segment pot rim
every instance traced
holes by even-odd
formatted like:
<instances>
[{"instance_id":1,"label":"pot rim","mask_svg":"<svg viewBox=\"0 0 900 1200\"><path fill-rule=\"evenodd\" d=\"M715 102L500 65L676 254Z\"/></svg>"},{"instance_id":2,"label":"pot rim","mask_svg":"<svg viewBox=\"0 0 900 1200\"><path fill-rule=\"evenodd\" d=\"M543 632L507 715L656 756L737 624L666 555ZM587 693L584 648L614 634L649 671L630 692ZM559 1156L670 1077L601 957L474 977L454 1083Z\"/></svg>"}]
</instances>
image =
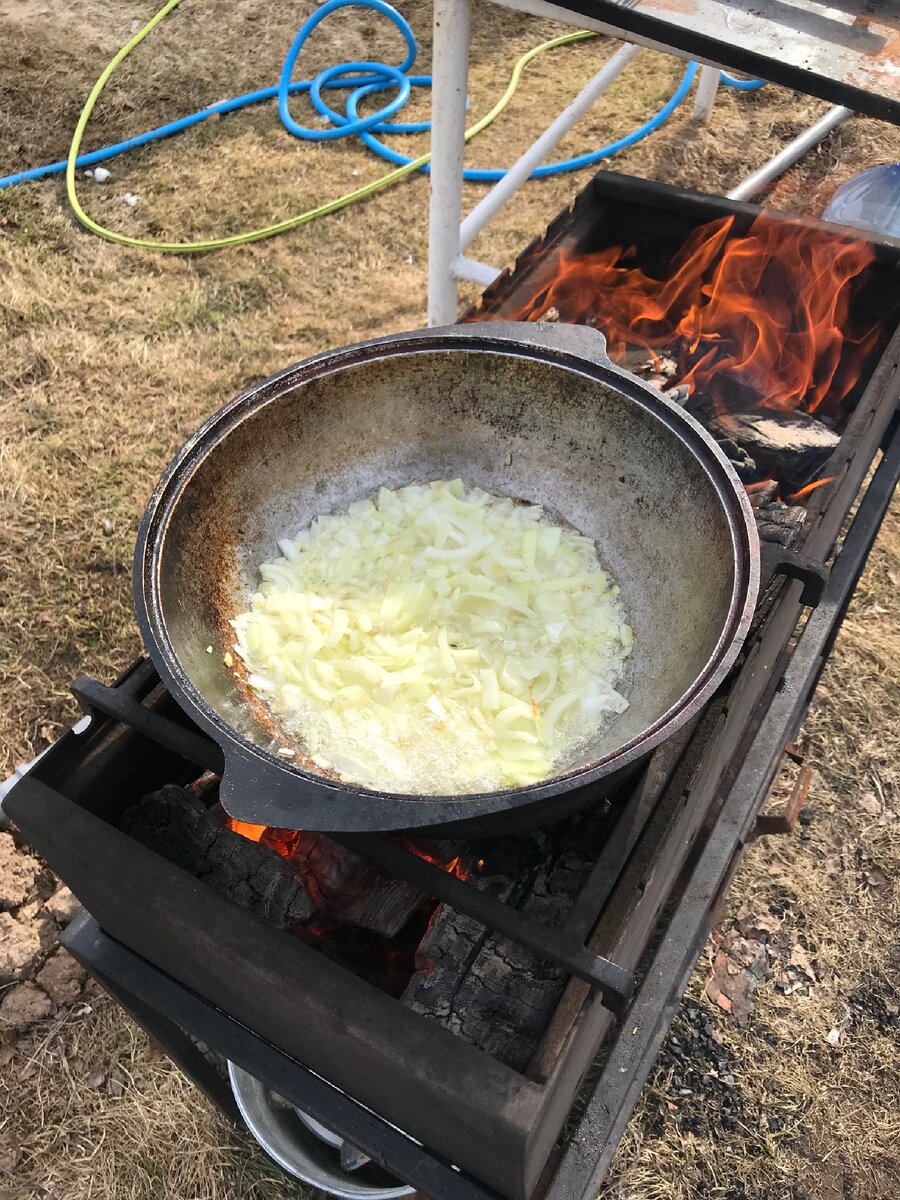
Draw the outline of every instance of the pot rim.
<instances>
[{"instance_id":1,"label":"pot rim","mask_svg":"<svg viewBox=\"0 0 900 1200\"><path fill-rule=\"evenodd\" d=\"M326 352L287 367L250 387L209 417L176 455L150 497L136 540L133 580L134 600L138 621L150 656L174 699L219 744L225 756L222 802L228 812L236 798L228 784L228 768L242 757L257 782L261 777L304 792L304 801L314 794L331 809L340 800L360 799L379 808L378 822L350 813L337 825L331 812L325 824L316 824L304 810L302 827L328 829L394 829L437 826L526 806L592 784L642 759L699 711L726 677L740 651L756 605L760 574L759 538L747 493L721 449L696 419L655 389L608 360L603 337L590 328L540 323L472 323L385 336ZM159 582L162 549L168 524L194 473L219 444L244 421L285 394L313 380L369 362L395 357L447 350L529 357L607 384L645 408L683 442L712 483L723 508L731 538L734 574L728 613L719 638L703 669L673 705L642 731L601 758L535 784L483 792L444 795L392 792L326 778L274 755L239 732L207 702L182 665L169 636L162 610Z\"/></svg>"}]
</instances>

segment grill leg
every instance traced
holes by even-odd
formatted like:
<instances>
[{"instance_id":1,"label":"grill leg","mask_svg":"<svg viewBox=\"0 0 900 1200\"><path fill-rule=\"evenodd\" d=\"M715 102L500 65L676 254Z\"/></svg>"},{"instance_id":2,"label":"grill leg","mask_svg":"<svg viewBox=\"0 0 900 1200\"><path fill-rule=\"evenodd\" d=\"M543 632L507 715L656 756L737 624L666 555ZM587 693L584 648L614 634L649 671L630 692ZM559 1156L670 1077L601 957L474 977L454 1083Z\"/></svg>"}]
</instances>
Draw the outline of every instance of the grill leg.
<instances>
[{"instance_id":1,"label":"grill leg","mask_svg":"<svg viewBox=\"0 0 900 1200\"><path fill-rule=\"evenodd\" d=\"M429 225L428 321L430 325L450 325L456 320L457 284L453 274L453 263L459 253L467 83L470 33L470 0L435 0L434 13L432 78L431 187Z\"/></svg>"},{"instance_id":2,"label":"grill leg","mask_svg":"<svg viewBox=\"0 0 900 1200\"><path fill-rule=\"evenodd\" d=\"M695 99L693 114L695 119L704 123L708 122L712 115L720 80L720 71L714 67L702 66Z\"/></svg>"}]
</instances>

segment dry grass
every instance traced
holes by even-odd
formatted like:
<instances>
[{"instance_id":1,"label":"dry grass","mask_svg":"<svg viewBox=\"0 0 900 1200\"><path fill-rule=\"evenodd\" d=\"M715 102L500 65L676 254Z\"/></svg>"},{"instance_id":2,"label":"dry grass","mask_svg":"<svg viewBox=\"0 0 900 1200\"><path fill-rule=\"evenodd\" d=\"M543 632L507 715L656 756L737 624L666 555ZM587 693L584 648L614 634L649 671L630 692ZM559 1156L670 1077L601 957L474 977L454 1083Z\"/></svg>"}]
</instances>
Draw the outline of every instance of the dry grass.
<instances>
[{"instance_id":1,"label":"dry grass","mask_svg":"<svg viewBox=\"0 0 900 1200\"><path fill-rule=\"evenodd\" d=\"M689 1200L698 1195L733 1200L843 1200L874 1200L896 1195L900 1169L900 1079L897 1012L900 1005L900 771L895 755L900 735L900 607L895 580L900 542L900 513L896 502L881 534L805 726L816 775L808 801L809 837L767 838L751 847L730 895L727 928L738 911L779 915L783 923L771 979L760 988L748 1030L735 1030L720 1016L716 1023L729 1051L745 1122L730 1134L715 1124L701 1137L681 1130L681 1114L667 1105L686 1103L672 1093L662 1072L654 1074L618 1153L606 1195L611 1200ZM805 948L817 980L806 993L780 994L774 983L784 976L788 949L796 943ZM694 975L690 994L701 1000L711 950ZM841 1029L837 1046L826 1041L832 1029Z\"/></svg>"},{"instance_id":2,"label":"dry grass","mask_svg":"<svg viewBox=\"0 0 900 1200\"><path fill-rule=\"evenodd\" d=\"M267 1158L219 1117L215 1110L123 1014L112 1001L100 997L23 1038L4 1070L20 1091L15 1098L8 1093L3 1116L10 1139L1 1152L13 1187L0 1191L5 1200L114 1200L294 1200L311 1194L290 1181Z\"/></svg>"},{"instance_id":3,"label":"dry grass","mask_svg":"<svg viewBox=\"0 0 900 1200\"><path fill-rule=\"evenodd\" d=\"M82 669L108 679L139 650L129 590L131 544L147 494L177 445L203 417L251 380L327 346L420 324L424 318L426 182L419 177L323 223L238 251L178 260L115 248L85 234L69 217L59 181L0 192L0 772L45 745L73 716L67 682ZM898 974L896 888L900 867L896 827L859 809L858 796L872 790L896 811L899 643L896 575L900 525L896 510L877 548L809 725L819 774L810 837L754 847L738 879L732 904L767 904L789 892L785 926L808 947L820 979L812 998L783 997L764 984L749 1031L723 1029L749 1113L774 1105L796 1116L787 1135L741 1129L725 1137L682 1133L674 1115L655 1125L666 1080L655 1079L617 1157L607 1194L620 1200L705 1196L881 1200L899 1175L895 1031L857 1013L834 1049L823 1040L866 979L885 991ZM74 1200L165 1196L185 1200L292 1194L166 1063L149 1058L146 1040L109 1004L47 1027L0 1069L8 1094L0 1166L22 1144L6 1195ZM382 174L381 166L357 146L300 147L283 133L270 107L221 121L113 164L109 184L82 184L86 204L101 220L132 233L188 237L261 225ZM87 142L99 145L215 99L273 81L292 33L313 5L237 0L226 9L189 0L121 72L100 105ZM90 0L66 12L49 0L0 0L0 144L4 169L62 156L81 102L101 65L150 10L143 3ZM721 95L712 127L696 128L685 111L648 142L616 158L616 169L720 192L744 176L825 107L771 88L752 96ZM535 64L508 115L471 147L471 163L507 164L588 77L610 46L586 42ZM775 190L783 205L814 212L835 183L867 165L900 157L897 132L868 120L853 120ZM681 72L675 61L645 53L562 148L577 152L633 127L670 94ZM557 30L486 6L476 11L471 97L473 114L491 104L515 55ZM585 180L584 174L529 186L472 248L474 255L501 264L533 237ZM394 54L393 44L363 15L333 21L312 61ZM120 1064L127 1083L119 1099L83 1086L91 1063ZM402 5L422 37L422 69L427 69L429 5ZM887 876L887 887L859 883L871 861ZM141 196L135 209L120 200L128 190Z\"/></svg>"}]
</instances>

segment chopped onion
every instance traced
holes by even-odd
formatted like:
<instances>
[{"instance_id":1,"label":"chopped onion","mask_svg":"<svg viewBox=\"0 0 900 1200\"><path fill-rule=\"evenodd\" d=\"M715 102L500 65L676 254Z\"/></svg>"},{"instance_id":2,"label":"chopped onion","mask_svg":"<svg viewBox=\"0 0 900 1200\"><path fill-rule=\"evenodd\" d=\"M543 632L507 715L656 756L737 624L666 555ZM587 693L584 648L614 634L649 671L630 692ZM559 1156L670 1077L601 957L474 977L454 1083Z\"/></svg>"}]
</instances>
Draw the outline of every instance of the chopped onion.
<instances>
[{"instance_id":1,"label":"chopped onion","mask_svg":"<svg viewBox=\"0 0 900 1200\"><path fill-rule=\"evenodd\" d=\"M540 507L516 503L453 480L380 491L376 498L353 503L345 515L322 515L296 537L277 540L283 556L260 566L260 584L249 609L232 623L251 687L262 695L290 734L305 742L313 761L363 785L419 794L462 793L536 783L629 704L615 688L634 637L590 539L550 522Z\"/></svg>"}]
</instances>

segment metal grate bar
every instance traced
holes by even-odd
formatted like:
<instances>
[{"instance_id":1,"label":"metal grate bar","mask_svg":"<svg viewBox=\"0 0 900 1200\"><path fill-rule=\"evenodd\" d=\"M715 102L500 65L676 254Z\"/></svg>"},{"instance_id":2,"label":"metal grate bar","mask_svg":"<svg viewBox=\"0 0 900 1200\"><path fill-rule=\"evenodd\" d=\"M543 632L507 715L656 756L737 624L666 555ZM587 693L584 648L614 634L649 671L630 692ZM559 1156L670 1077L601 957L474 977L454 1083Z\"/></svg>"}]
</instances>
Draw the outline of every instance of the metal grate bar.
<instances>
[{"instance_id":1,"label":"metal grate bar","mask_svg":"<svg viewBox=\"0 0 900 1200\"><path fill-rule=\"evenodd\" d=\"M222 752L214 741L149 708L142 702L141 693L148 691L154 681L159 682L155 669L148 659L126 678L112 687L104 685L86 676L79 676L70 688L85 712L102 714L117 720L206 770L221 773L223 766Z\"/></svg>"},{"instance_id":2,"label":"metal grate bar","mask_svg":"<svg viewBox=\"0 0 900 1200\"><path fill-rule=\"evenodd\" d=\"M329 834L328 836L492 930L525 947L547 961L597 988L605 1005L618 1016L634 989L634 977L625 968L589 950L584 944L617 877L616 863L603 853L566 920L556 926L548 926L423 859L402 846L377 835ZM71 687L85 711L101 713L123 723L207 770L222 773L222 754L215 742L146 706L142 700L159 679L151 663L145 659L126 679L111 687L81 675Z\"/></svg>"},{"instance_id":3,"label":"metal grate bar","mask_svg":"<svg viewBox=\"0 0 900 1200\"><path fill-rule=\"evenodd\" d=\"M623 967L587 949L582 936L565 922L557 926L548 926L534 920L488 893L425 860L400 845L378 835L336 834L330 836L336 841L461 912L534 952L541 957L598 988L605 1004L615 1013L621 1013L634 987L634 976Z\"/></svg>"}]
</instances>

